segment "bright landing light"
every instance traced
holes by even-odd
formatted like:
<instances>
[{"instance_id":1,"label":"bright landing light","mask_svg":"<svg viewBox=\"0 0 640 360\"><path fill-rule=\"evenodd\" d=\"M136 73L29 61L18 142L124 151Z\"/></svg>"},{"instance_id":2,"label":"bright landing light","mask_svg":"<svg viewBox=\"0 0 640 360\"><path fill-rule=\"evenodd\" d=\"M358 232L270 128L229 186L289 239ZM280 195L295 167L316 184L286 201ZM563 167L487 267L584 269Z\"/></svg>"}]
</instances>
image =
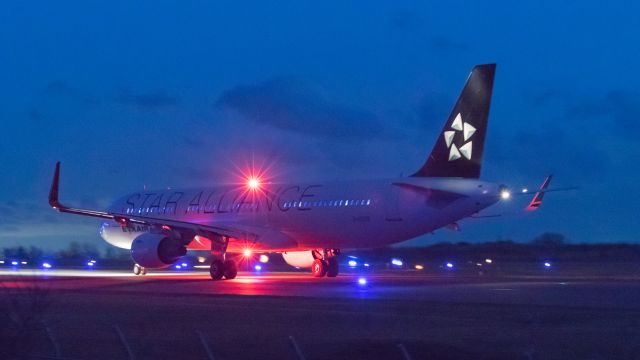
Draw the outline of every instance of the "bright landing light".
<instances>
[{"instance_id":1,"label":"bright landing light","mask_svg":"<svg viewBox=\"0 0 640 360\"><path fill-rule=\"evenodd\" d=\"M246 257L250 257L252 255L252 251L250 249L246 249L243 251L243 255Z\"/></svg>"},{"instance_id":2,"label":"bright landing light","mask_svg":"<svg viewBox=\"0 0 640 360\"><path fill-rule=\"evenodd\" d=\"M367 283L367 282L366 278L359 278L358 280L358 284L362 286L366 285Z\"/></svg>"},{"instance_id":3,"label":"bright landing light","mask_svg":"<svg viewBox=\"0 0 640 360\"><path fill-rule=\"evenodd\" d=\"M500 194L501 199L506 200L510 199L511 195L510 191L506 190L502 190Z\"/></svg>"}]
</instances>

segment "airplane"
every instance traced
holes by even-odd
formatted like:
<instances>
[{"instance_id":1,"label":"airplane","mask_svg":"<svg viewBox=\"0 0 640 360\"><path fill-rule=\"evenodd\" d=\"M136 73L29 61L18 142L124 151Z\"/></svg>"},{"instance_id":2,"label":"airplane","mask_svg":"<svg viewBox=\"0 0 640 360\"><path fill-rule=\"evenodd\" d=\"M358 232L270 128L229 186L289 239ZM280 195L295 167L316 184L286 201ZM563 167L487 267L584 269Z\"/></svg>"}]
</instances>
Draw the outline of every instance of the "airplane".
<instances>
[{"instance_id":1,"label":"airplane","mask_svg":"<svg viewBox=\"0 0 640 360\"><path fill-rule=\"evenodd\" d=\"M339 274L338 256L343 249L377 248L404 241L455 224L508 197L509 190L506 186L479 180L496 64L483 64L473 68L426 161L416 172L407 177L353 181L294 183L271 183L263 180L259 174L250 175L241 184L212 186L204 188L145 191L130 193L114 201L108 209L101 211L68 207L59 202L60 161L56 165L49 196L49 204L59 212L88 216L104 219L100 229L100 236L111 245L130 250L136 275L144 275L148 269L167 268L176 262L190 250L209 250L213 258L209 270L212 280L236 278L238 265L228 254L248 252L280 253L289 265L311 269L313 277L335 277Z\"/></svg>"}]
</instances>

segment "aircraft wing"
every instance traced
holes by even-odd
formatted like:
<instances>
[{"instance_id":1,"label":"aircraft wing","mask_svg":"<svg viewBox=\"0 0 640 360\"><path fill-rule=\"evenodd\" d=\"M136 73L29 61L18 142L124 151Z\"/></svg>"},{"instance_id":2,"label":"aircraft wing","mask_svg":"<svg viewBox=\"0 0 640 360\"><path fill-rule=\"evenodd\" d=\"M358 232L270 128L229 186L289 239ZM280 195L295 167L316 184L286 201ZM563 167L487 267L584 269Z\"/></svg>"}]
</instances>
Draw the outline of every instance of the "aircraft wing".
<instances>
[{"instance_id":1,"label":"aircraft wing","mask_svg":"<svg viewBox=\"0 0 640 360\"><path fill-rule=\"evenodd\" d=\"M193 236L200 235L209 238L213 235L217 235L255 244L261 242L261 247L268 248L275 248L286 247L286 245L291 245L291 240L285 235L276 231L255 226L242 225L236 224L218 224L186 222L182 221L130 214L124 214L69 207L63 204L59 200L59 188L60 162L57 161L48 200L51 207L60 212L113 220L124 226L131 224L141 224L156 228L169 227L173 230L192 235Z\"/></svg>"}]
</instances>

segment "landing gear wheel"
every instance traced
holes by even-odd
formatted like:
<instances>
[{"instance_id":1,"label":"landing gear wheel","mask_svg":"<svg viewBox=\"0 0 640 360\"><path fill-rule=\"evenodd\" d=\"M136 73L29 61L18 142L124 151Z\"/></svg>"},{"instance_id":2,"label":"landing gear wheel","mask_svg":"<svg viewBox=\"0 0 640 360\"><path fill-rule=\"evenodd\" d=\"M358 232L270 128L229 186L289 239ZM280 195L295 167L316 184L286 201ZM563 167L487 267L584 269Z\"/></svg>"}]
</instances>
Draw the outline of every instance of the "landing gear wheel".
<instances>
[{"instance_id":1,"label":"landing gear wheel","mask_svg":"<svg viewBox=\"0 0 640 360\"><path fill-rule=\"evenodd\" d=\"M141 275L146 275L146 269L143 267L137 264L134 264L133 271L134 275L138 276Z\"/></svg>"},{"instance_id":2,"label":"landing gear wheel","mask_svg":"<svg viewBox=\"0 0 640 360\"><path fill-rule=\"evenodd\" d=\"M237 266L234 260L227 260L225 261L224 262L224 273L223 275L225 279L234 279L237 275Z\"/></svg>"},{"instance_id":3,"label":"landing gear wheel","mask_svg":"<svg viewBox=\"0 0 640 360\"><path fill-rule=\"evenodd\" d=\"M327 272L327 263L324 261L320 259L315 259L312 265L312 273L313 277L324 277Z\"/></svg>"},{"instance_id":4,"label":"landing gear wheel","mask_svg":"<svg viewBox=\"0 0 640 360\"><path fill-rule=\"evenodd\" d=\"M210 268L210 275L213 280L219 280L223 277L224 273L224 268L225 270L224 263L220 260L215 260L211 263Z\"/></svg>"},{"instance_id":5,"label":"landing gear wheel","mask_svg":"<svg viewBox=\"0 0 640 360\"><path fill-rule=\"evenodd\" d=\"M327 277L335 277L338 275L339 271L339 267L337 259L334 257L327 259L327 271L326 273Z\"/></svg>"}]
</instances>

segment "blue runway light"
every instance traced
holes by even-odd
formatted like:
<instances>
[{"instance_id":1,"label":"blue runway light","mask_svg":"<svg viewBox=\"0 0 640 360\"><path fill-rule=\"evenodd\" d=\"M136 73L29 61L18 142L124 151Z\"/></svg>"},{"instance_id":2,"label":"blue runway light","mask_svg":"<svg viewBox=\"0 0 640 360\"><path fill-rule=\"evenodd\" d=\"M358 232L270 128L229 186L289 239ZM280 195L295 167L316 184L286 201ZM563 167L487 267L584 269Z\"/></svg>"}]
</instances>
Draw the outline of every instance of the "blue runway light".
<instances>
[{"instance_id":1,"label":"blue runway light","mask_svg":"<svg viewBox=\"0 0 640 360\"><path fill-rule=\"evenodd\" d=\"M11 261L11 265L16 266L20 263L17 261Z\"/></svg>"},{"instance_id":2,"label":"blue runway light","mask_svg":"<svg viewBox=\"0 0 640 360\"><path fill-rule=\"evenodd\" d=\"M254 267L255 271L260 271L262 270L262 266L260 265L255 265Z\"/></svg>"},{"instance_id":3,"label":"blue runway light","mask_svg":"<svg viewBox=\"0 0 640 360\"><path fill-rule=\"evenodd\" d=\"M96 263L92 261L88 261L86 265L90 267L93 267L95 264Z\"/></svg>"},{"instance_id":4,"label":"blue runway light","mask_svg":"<svg viewBox=\"0 0 640 360\"><path fill-rule=\"evenodd\" d=\"M364 267L368 267L371 266L367 263L364 263L363 265Z\"/></svg>"},{"instance_id":5,"label":"blue runway light","mask_svg":"<svg viewBox=\"0 0 640 360\"><path fill-rule=\"evenodd\" d=\"M181 266L185 268L189 265L188 264L183 262L181 265Z\"/></svg>"},{"instance_id":6,"label":"blue runway light","mask_svg":"<svg viewBox=\"0 0 640 360\"><path fill-rule=\"evenodd\" d=\"M358 279L358 284L362 286L367 285L367 279L362 277Z\"/></svg>"},{"instance_id":7,"label":"blue runway light","mask_svg":"<svg viewBox=\"0 0 640 360\"><path fill-rule=\"evenodd\" d=\"M348 264L351 267L355 267L357 266L357 262L354 260L350 260L349 259Z\"/></svg>"},{"instance_id":8,"label":"blue runway light","mask_svg":"<svg viewBox=\"0 0 640 360\"><path fill-rule=\"evenodd\" d=\"M42 268L47 269L49 269L53 266L49 263L47 262L43 262L45 263L42 263Z\"/></svg>"},{"instance_id":9,"label":"blue runway light","mask_svg":"<svg viewBox=\"0 0 640 360\"><path fill-rule=\"evenodd\" d=\"M450 262L447 262L446 265L446 267L450 269L453 268L454 265Z\"/></svg>"},{"instance_id":10,"label":"blue runway light","mask_svg":"<svg viewBox=\"0 0 640 360\"><path fill-rule=\"evenodd\" d=\"M178 265L175 266L176 269L182 269L182 266L178 264Z\"/></svg>"},{"instance_id":11,"label":"blue runway light","mask_svg":"<svg viewBox=\"0 0 640 360\"><path fill-rule=\"evenodd\" d=\"M544 262L544 266L547 268L550 268L551 267L551 263L549 262Z\"/></svg>"},{"instance_id":12,"label":"blue runway light","mask_svg":"<svg viewBox=\"0 0 640 360\"><path fill-rule=\"evenodd\" d=\"M403 266L403 261L399 259L395 258L394 258L391 260L391 264L395 266Z\"/></svg>"}]
</instances>

